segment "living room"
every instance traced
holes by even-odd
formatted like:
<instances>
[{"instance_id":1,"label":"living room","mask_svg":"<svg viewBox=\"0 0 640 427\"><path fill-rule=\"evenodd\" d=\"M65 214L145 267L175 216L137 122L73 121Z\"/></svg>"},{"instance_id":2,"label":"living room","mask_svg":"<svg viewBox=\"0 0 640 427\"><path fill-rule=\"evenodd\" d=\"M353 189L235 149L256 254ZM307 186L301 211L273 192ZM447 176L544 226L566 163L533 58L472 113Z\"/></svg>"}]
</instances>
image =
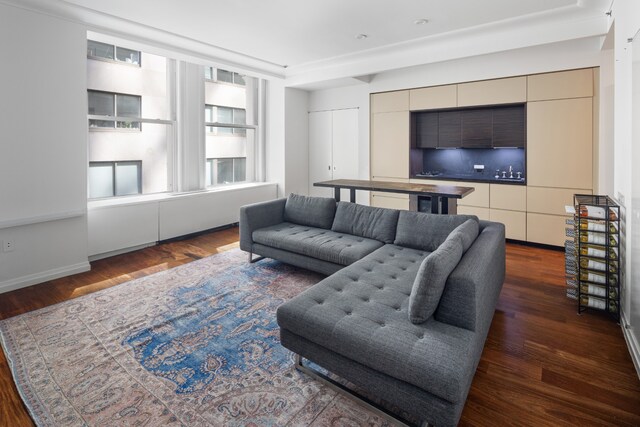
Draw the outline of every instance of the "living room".
<instances>
[{"instance_id":1,"label":"living room","mask_svg":"<svg viewBox=\"0 0 640 427\"><path fill-rule=\"evenodd\" d=\"M486 153L524 153L526 170L513 163L513 177L522 172L527 185L502 185L491 180L508 178L510 163L487 168L489 180L457 180L450 185L473 186L474 192L458 201L458 213L507 224L506 280L461 421L473 426L494 420L518 422L638 424L640 417L638 286L638 162L638 49L633 50L640 22L638 5L630 0L550 0L546 2L435 2L422 5L408 2L391 15L383 2L340 3L217 6L194 2L153 6L145 1L136 6L90 1L0 0L1 55L6 59L2 106L3 154L0 158L0 319L6 319L105 290L219 253L230 258L239 249L240 207L296 194L331 197L334 192L313 186L319 181L343 178L417 184L415 172L433 171L426 159L412 170L408 157L417 150L411 139L410 117L423 112L518 104L527 110L527 148L487 149ZM585 192L609 196L620 208L620 322L592 309L578 316L578 302L565 296L564 205L571 204L573 194ZM533 107L549 100L589 100L589 116L562 135L570 137L588 129L589 143L570 160L555 152L535 161ZM33 399L16 376L16 360L0 355L1 420L5 425L49 425L48 418L33 412ZM364 417L357 422L379 425L392 421L332 395L324 415ZM357 190L356 201L361 205L411 210L409 195ZM386 114L403 115L404 128L392 131L393 149L377 151L379 118ZM417 95L436 88L453 92L452 102L413 106ZM463 101L464 88L509 81L506 98L495 98L501 91L481 89L474 101ZM534 98L536 79L564 75L548 98ZM490 195L505 187L523 193L523 208L512 208L512 192L501 205ZM294 268L285 281L313 284L322 278ZM117 158L109 157L108 150L119 144L129 150ZM136 138L145 133L156 139L141 150ZM428 151L440 158L465 149ZM590 358L585 350L602 345L609 347ZM221 261L212 261L211 268L225 278ZM588 169L582 185L569 177ZM291 424L311 425L302 415ZM607 397L599 394L611 387L620 387ZM242 268L267 268L258 261ZM147 73L134 84L130 74ZM100 417L84 419L87 424L100 423ZM267 418L255 417L253 423L267 424ZM511 398L520 400L505 414ZM251 423L251 417L234 421L241 425ZM492 395L493 387L502 387L506 392ZM122 313L110 305L114 319ZM559 109L555 117L574 109ZM474 202L485 193L487 202Z\"/></svg>"}]
</instances>

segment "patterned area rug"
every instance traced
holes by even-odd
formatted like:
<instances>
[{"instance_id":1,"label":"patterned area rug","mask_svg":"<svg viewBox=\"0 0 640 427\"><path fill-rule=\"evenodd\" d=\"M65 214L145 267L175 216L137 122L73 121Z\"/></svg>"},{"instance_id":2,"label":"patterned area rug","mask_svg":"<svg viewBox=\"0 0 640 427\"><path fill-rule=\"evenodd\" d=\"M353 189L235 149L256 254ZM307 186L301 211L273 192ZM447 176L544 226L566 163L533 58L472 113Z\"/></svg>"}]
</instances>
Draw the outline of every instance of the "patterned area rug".
<instances>
[{"instance_id":1,"label":"patterned area rug","mask_svg":"<svg viewBox=\"0 0 640 427\"><path fill-rule=\"evenodd\" d=\"M0 337L19 391L35 422L42 426L111 426L116 425L163 426L385 426L388 422L294 369L293 355L280 345L275 313L279 305L320 280L321 276L271 260L248 265L244 252L233 250L62 303L0 322Z\"/></svg>"}]
</instances>

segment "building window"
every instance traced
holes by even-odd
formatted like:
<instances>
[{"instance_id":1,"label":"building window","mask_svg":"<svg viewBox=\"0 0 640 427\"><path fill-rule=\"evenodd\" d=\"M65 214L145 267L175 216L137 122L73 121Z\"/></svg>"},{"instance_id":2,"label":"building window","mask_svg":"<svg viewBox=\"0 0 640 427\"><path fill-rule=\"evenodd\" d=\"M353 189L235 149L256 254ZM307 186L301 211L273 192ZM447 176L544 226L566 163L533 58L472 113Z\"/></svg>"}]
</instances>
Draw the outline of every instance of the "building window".
<instances>
[{"instance_id":1,"label":"building window","mask_svg":"<svg viewBox=\"0 0 640 427\"><path fill-rule=\"evenodd\" d=\"M100 161L100 162L89 162L89 197L91 199L142 194L142 161Z\"/></svg>"},{"instance_id":2,"label":"building window","mask_svg":"<svg viewBox=\"0 0 640 427\"><path fill-rule=\"evenodd\" d=\"M208 186L228 184L242 182L246 181L246 157L241 158L208 158L206 164L206 185Z\"/></svg>"},{"instance_id":3,"label":"building window","mask_svg":"<svg viewBox=\"0 0 640 427\"><path fill-rule=\"evenodd\" d=\"M87 56L93 59L97 59L115 61L126 63L139 66L141 65L141 52L134 50L122 47L100 42L92 40L87 40Z\"/></svg>"},{"instance_id":4,"label":"building window","mask_svg":"<svg viewBox=\"0 0 640 427\"><path fill-rule=\"evenodd\" d=\"M91 116L101 116L122 117L141 118L141 96L121 94L92 90L88 90L88 114ZM141 123L134 121L121 121L98 119L89 119L89 128L111 128L141 130Z\"/></svg>"},{"instance_id":5,"label":"building window","mask_svg":"<svg viewBox=\"0 0 640 427\"><path fill-rule=\"evenodd\" d=\"M237 125L246 125L246 110L241 108L236 108L211 105L205 105L205 122L209 123ZM241 127L235 127L231 126L227 127L221 126L212 126L208 125L206 128L208 133L212 133L218 135L229 135L246 136L246 129Z\"/></svg>"},{"instance_id":6,"label":"building window","mask_svg":"<svg viewBox=\"0 0 640 427\"><path fill-rule=\"evenodd\" d=\"M242 86L246 86L246 81L244 76L238 73L226 70L213 67L205 67L205 79L212 81L228 83Z\"/></svg>"}]
</instances>

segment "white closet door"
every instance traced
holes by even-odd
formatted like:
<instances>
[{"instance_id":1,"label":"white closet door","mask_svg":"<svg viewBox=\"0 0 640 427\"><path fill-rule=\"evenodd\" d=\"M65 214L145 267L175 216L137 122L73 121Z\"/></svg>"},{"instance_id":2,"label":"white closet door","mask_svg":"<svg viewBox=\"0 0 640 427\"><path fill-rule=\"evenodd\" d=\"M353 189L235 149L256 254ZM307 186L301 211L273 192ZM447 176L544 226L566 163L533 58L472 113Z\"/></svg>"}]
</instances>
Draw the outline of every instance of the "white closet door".
<instances>
[{"instance_id":1,"label":"white closet door","mask_svg":"<svg viewBox=\"0 0 640 427\"><path fill-rule=\"evenodd\" d=\"M359 137L358 114L358 109L333 110L333 127L332 131L333 149L333 179L358 179L358 141ZM342 190L341 195L341 199L345 201L349 201L349 190Z\"/></svg>"},{"instance_id":2,"label":"white closet door","mask_svg":"<svg viewBox=\"0 0 640 427\"><path fill-rule=\"evenodd\" d=\"M324 111L322 112L309 112L309 163L308 167L309 173L309 194L313 196L333 197L333 190L328 188L313 187L313 183L332 179L332 111Z\"/></svg>"}]
</instances>

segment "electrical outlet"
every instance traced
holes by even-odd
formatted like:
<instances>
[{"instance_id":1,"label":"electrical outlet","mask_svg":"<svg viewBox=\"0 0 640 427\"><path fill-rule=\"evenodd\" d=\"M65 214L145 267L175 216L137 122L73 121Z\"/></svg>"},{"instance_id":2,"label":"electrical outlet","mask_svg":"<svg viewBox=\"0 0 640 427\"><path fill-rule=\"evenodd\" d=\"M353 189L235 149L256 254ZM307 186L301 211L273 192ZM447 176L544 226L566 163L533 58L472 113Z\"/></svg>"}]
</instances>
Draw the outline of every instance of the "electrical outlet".
<instances>
[{"instance_id":1,"label":"electrical outlet","mask_svg":"<svg viewBox=\"0 0 640 427\"><path fill-rule=\"evenodd\" d=\"M15 243L13 239L7 239L2 242L2 251L5 252L11 252L13 251L15 247Z\"/></svg>"}]
</instances>

